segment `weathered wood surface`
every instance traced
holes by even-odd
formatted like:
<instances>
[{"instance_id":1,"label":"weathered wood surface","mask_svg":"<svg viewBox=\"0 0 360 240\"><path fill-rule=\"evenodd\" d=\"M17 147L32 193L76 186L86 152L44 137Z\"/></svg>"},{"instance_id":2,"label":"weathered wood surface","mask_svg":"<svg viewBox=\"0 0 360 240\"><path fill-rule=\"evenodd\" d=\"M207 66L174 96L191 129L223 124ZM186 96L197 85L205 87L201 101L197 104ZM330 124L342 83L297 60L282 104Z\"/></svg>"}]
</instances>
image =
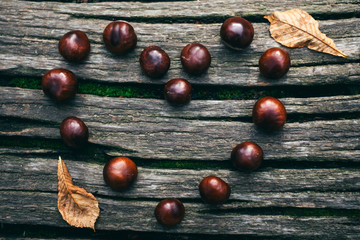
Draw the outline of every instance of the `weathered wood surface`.
<instances>
[{"instance_id":1,"label":"weathered wood surface","mask_svg":"<svg viewBox=\"0 0 360 240\"><path fill-rule=\"evenodd\" d=\"M151 159L162 159L183 160L190 159L227 161L232 148L238 143L248 140L257 142L263 149L267 160L312 160L333 161L340 160L359 161L360 151L358 147L360 135L360 119L335 120L331 121L316 120L316 116L335 113L360 112L360 95L343 97L339 96L332 97L295 99L283 99L290 117L294 114L314 114L314 120L305 122L293 122L287 123L282 131L270 134L256 128L251 121L251 111L255 101L193 101L187 106L180 108L174 108L163 100L143 99L108 98L89 95L78 95L72 104L56 105L43 94L41 90L30 90L2 87L0 92L3 97L0 101L0 116L20 118L42 122L12 122L5 119L0 122L2 136L20 136L43 137L50 139L60 139L59 126L62 120L67 117L73 115L83 119L90 129L90 142L104 146L116 147L108 153L112 155L125 154L130 156ZM236 118L226 122L227 118Z\"/></svg>"},{"instance_id":2,"label":"weathered wood surface","mask_svg":"<svg viewBox=\"0 0 360 240\"><path fill-rule=\"evenodd\" d=\"M100 230L128 230L142 232L163 232L187 234L223 234L227 235L299 239L359 239L360 233L360 184L359 160L360 156L360 95L281 99L288 110L288 122L282 131L268 135L251 124L251 113L254 101L193 101L187 106L175 108L160 99L126 99L79 95L70 103L57 105L43 95L42 91L0 87L0 140L14 139L23 142L33 140L60 140L59 124L67 116L74 115L83 119L90 128L90 142L100 151L101 159L87 159L68 150L42 147L0 146L0 223L68 227L56 209L57 188L56 165L58 155L62 155L76 184L95 194L100 203L101 213L96 228ZM61 67L70 69L81 79L89 79L109 83L147 83L161 86L170 78L183 77L198 85L267 86L307 86L340 84L358 84L360 80L360 9L358 0L274 1L201 0L178 2L106 2L79 4L50 1L0 1L0 75L41 77L50 68ZM303 49L288 49L292 59L292 67L286 77L276 81L270 81L261 77L258 70L258 59L266 49L278 45L269 35L268 24L262 17L276 10L287 10L294 7L303 9L320 19L320 30L335 40L338 47L351 57L344 59ZM123 192L114 192L103 183L102 170L104 163L104 153L110 155L126 155L139 162L139 178L131 188ZM139 41L136 50L122 57L112 56L102 44L102 31L111 20L129 20L136 29ZM242 52L234 52L224 47L220 40L219 30L224 18L240 15L254 22L255 38L251 46ZM233 146L245 140L255 141L265 150L265 166L252 173L243 173L224 167ZM90 57L86 62L76 65L65 62L57 52L57 44L63 33L79 28L88 34L92 48ZM199 77L192 77L183 72L178 58L181 50L188 42L199 41L208 47L213 57L212 64L207 74ZM138 58L143 48L150 45L158 45L168 52L172 61L169 73L162 79L152 80L144 76L138 63ZM200 200L197 188L201 178L209 175L217 175L230 183L232 190L230 201L220 206L209 206ZM153 212L159 200L167 197L177 197L185 203L186 217L180 225L174 228L165 228L156 223ZM223 166L197 170L151 168L151 164L159 160L190 160L189 163L212 161ZM333 214L326 215L320 210L329 210Z\"/></svg>"},{"instance_id":3,"label":"weathered wood surface","mask_svg":"<svg viewBox=\"0 0 360 240\"><path fill-rule=\"evenodd\" d=\"M201 203L185 203L186 215L183 221L177 226L173 228L166 228L157 223L153 215L157 201L123 201L98 197L101 207L101 213L95 227L99 230L117 230L121 229L126 230L181 233L234 234L238 234L262 236L279 236L277 235L292 237L321 236L329 239L344 238L358 236L360 233L359 220L355 218L341 217L300 217L262 214L258 215L238 214L216 214L209 212L209 207ZM7 223L15 223L30 224L35 222L38 224L61 227L68 227L67 223L63 221L56 208L57 197L57 193L33 192L2 191L0 194L0 200L10 204L0 206L0 210L5 218Z\"/></svg>"},{"instance_id":4,"label":"weathered wood surface","mask_svg":"<svg viewBox=\"0 0 360 240\"><path fill-rule=\"evenodd\" d=\"M247 17L262 15L280 9L288 9L296 7L301 8L312 14L332 15L341 14L346 14L351 15L360 11L357 0L300 0L302 1L291 0L281 3L269 0L243 0L239 1L235 0L196 0L198 1L168 2L165 4L162 2L156 2L144 3L138 2L134 3L121 1L121 2L108 1L108 2L85 4L79 4L51 2L25 2L25 4L34 5L34 9L51 9L56 8L59 12L73 15L91 18L95 17L116 18L122 17L143 19L152 18L161 19L167 17L172 19L181 18L197 18L233 16L237 15Z\"/></svg>"},{"instance_id":5,"label":"weathered wood surface","mask_svg":"<svg viewBox=\"0 0 360 240\"><path fill-rule=\"evenodd\" d=\"M277 207L319 208L350 209L359 210L360 191L360 171L356 169L324 169L320 168L312 169L276 169L268 168L252 173L244 173L232 170L193 170L171 169L156 169L144 167L139 167L139 173L137 181L129 190L122 192L114 192L104 183L102 172L105 163L94 163L97 159L91 159L93 163L76 161L64 159L64 160L76 184L83 187L88 191L104 197L128 199L160 199L172 197L190 201L201 202L198 190L198 185L203 177L215 175L227 181L233 187L229 203L224 205L219 209L233 211L242 208ZM22 191L45 192L57 192L57 159L46 157L28 157L24 155L11 155L7 153L1 153L0 163L1 181L0 191Z\"/></svg>"},{"instance_id":6,"label":"weathered wood surface","mask_svg":"<svg viewBox=\"0 0 360 240\"><path fill-rule=\"evenodd\" d=\"M244 86L283 85L313 85L336 84L351 84L358 83L360 79L360 66L359 62L360 48L358 43L360 39L360 20L356 18L321 21L321 30L335 40L338 47L351 57L344 59L311 51L307 49L288 49L292 59L292 68L286 76L276 81L270 81L260 76L258 68L258 59L265 50L271 47L279 46L269 35L267 23L254 23L256 36L250 47L241 52L235 52L227 48L221 43L219 35L220 23L210 24L188 24L184 23L172 24L150 23L145 20L132 23L138 34L138 45L135 50L123 57L117 57L111 54L106 50L102 41L102 31L110 21L98 19L94 14L91 20L77 17L77 11L83 11L85 15L93 12L99 14L110 14L104 5L109 5L114 10L113 4L131 4L125 3L75 4L39 3L16 1L17 4L2 1L0 7L0 56L0 72L9 75L23 75L40 76L48 70L57 67L63 67L73 71L79 78L97 80L106 82L137 83L149 83L156 84L163 83L172 78L183 76L195 84L216 84ZM57 49L58 41L63 34L73 29L80 29L86 32L91 40L92 48L89 59L81 64L70 64L63 60ZM179 57L182 48L187 44L195 41L199 41L208 47L213 57L211 67L207 73L199 77L191 77L182 70ZM141 71L138 58L143 48L150 45L159 45L169 54L172 62L168 74L159 80L153 80L145 76ZM341 2L332 6L336 11L340 9ZM272 12L262 7L263 16ZM155 3L163 7L171 7L161 3ZM131 5L135 8L140 7L136 4ZM183 8L183 4L175 3ZM346 7L352 6L351 1ZM194 4L192 1L184 4ZM146 12L141 9L142 15ZM326 1L320 1L320 5ZM195 12L201 12L198 8ZM284 10L288 9L283 5Z\"/></svg>"},{"instance_id":7,"label":"weathered wood surface","mask_svg":"<svg viewBox=\"0 0 360 240\"><path fill-rule=\"evenodd\" d=\"M228 120L230 119L247 122L252 116L252 110L256 100L193 100L188 105L177 107L171 105L164 100L158 99L125 98L107 97L103 97L86 94L77 94L75 98L68 103L62 104L57 104L44 95L43 90L37 90L7 87L0 87L1 102L1 116L21 117L38 120L57 122L71 113L82 111L81 116L88 121L99 122L111 122L103 116L109 116L114 117L113 122L131 122L137 119L151 121L151 119L156 118L211 120ZM340 115L338 119L341 119L341 114L360 112L360 95L350 95L348 96L312 97L306 98L280 98L286 108L287 114L290 119L294 116L313 116L314 120L323 116Z\"/></svg>"},{"instance_id":8,"label":"weathered wood surface","mask_svg":"<svg viewBox=\"0 0 360 240\"><path fill-rule=\"evenodd\" d=\"M197 190L197 185L201 178L214 172L206 170L197 171L189 170L166 170L139 168L139 179L129 191L121 192L115 192L106 187L102 178L102 165L98 164L65 160L76 184L96 194L99 200L101 208L101 214L96 225L97 230L119 230L156 231L219 234L255 234L259 236L274 235L291 236L322 236L337 237L345 233L350 235L359 234L359 219L347 217L314 217L288 216L283 213L268 213L262 207L292 206L310 208L317 208L330 207L352 209L359 209L358 202L360 197L358 193L338 192L342 189L356 191L350 184L358 188L359 171L340 169L315 169L311 171L297 170L273 170L248 174L224 170L217 171L216 174L228 180L233 187L231 197L232 201L221 206L214 207L201 203ZM0 199L4 204L0 205L1 219L4 223L30 224L34 223L60 227L67 227L56 208L56 192L57 186L56 167L57 159L39 158L28 158L5 155L1 155L1 171L6 174L1 176L1 182L4 182L0 191ZM153 215L153 211L159 199L170 196L176 196L185 201L186 216L183 222L175 228L164 228L157 224ZM242 214L241 209L251 207L255 213L257 208L264 212L253 215L246 212ZM281 179L288 179L286 188L282 188L285 184ZM291 188L299 193L291 193ZM321 224L325 224L326 228L320 228ZM311 192L316 190L324 192Z\"/></svg>"}]
</instances>

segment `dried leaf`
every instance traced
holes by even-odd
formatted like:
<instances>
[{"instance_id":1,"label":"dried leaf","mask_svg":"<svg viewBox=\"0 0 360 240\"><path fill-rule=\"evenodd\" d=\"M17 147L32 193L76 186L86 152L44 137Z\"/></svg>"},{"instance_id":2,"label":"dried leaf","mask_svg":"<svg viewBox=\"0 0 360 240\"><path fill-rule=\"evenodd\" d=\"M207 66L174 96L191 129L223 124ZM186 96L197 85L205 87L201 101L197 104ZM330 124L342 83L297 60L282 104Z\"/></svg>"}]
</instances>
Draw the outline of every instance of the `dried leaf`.
<instances>
[{"instance_id":1,"label":"dried leaf","mask_svg":"<svg viewBox=\"0 0 360 240\"><path fill-rule=\"evenodd\" d=\"M271 36L278 42L288 47L302 47L306 46L310 49L338 56L345 57L349 57L337 48L333 40L329 38L324 34L320 32L319 27L319 23L310 15L306 12L300 9L293 9L283 12L276 11L269 15L264 17L269 20L270 24L270 28Z\"/></svg>"},{"instance_id":2,"label":"dried leaf","mask_svg":"<svg viewBox=\"0 0 360 240\"><path fill-rule=\"evenodd\" d=\"M72 177L71 177L65 164L59 155L58 168L58 209L62 216L64 220L72 226L83 228L84 227L92 228L95 232L95 228L94 226L97 218L98 218L100 210L98 206L98 202L96 198L90 193L86 192L86 190L73 185Z\"/></svg>"}]
</instances>

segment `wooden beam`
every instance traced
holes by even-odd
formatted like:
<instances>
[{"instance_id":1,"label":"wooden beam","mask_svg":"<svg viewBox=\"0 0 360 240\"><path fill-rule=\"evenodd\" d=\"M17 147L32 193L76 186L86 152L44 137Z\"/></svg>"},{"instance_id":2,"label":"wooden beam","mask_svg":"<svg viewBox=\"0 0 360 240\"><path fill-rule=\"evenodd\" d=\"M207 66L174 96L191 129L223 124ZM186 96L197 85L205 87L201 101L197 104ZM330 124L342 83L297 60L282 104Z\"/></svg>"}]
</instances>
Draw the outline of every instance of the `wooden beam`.
<instances>
[{"instance_id":1,"label":"wooden beam","mask_svg":"<svg viewBox=\"0 0 360 240\"><path fill-rule=\"evenodd\" d=\"M0 121L1 136L14 136L43 137L49 139L60 139L59 126L62 120L68 116L74 115L84 120L90 129L90 142L98 145L114 147L106 152L111 155L125 154L134 157L149 159L195 160L212 160L227 161L234 146L244 141L255 141L263 148L266 160L303 161L334 161L338 160L359 161L360 153L358 146L360 136L359 119L350 119L324 120L315 120L318 112L320 117L325 114L359 112L359 96L340 96L319 98L293 99L282 99L288 111L290 120L292 114L313 114L315 118L304 122L288 122L282 130L274 133L267 133L255 127L251 120L251 110L255 101L193 101L187 106L175 108L163 100L111 98L88 95L78 95L74 101L68 104L56 105L43 94L41 90L31 90L1 87L0 91L2 98L0 102L0 116L4 118L12 117L25 119L21 121L9 122L5 119Z\"/></svg>"},{"instance_id":2,"label":"wooden beam","mask_svg":"<svg viewBox=\"0 0 360 240\"><path fill-rule=\"evenodd\" d=\"M96 80L111 83L146 83L153 84L166 83L170 78L182 77L188 79L194 84L225 85L238 86L279 86L341 84L357 84L360 78L359 50L358 45L360 38L359 28L353 27L360 25L360 20L356 18L321 21L321 31L333 38L340 49L351 57L345 59L315 52L304 48L300 49L288 49L292 60L292 67L286 76L276 81L266 79L259 74L258 61L262 53L268 48L279 46L270 36L268 29L269 23L254 23L255 37L250 47L241 52L229 50L221 43L219 33L221 23L207 24L196 24L178 23L172 24L152 23L146 19L146 14L174 14L175 10L170 8L168 4L158 3L118 3L110 2L86 4L16 1L17 5L2 1L0 7L0 42L0 61L4 63L0 70L1 74L12 75L27 75L40 77L48 70L58 67L66 68L74 72L79 78ZM119 10L116 6L125 8L123 13L132 14L141 9L141 14L145 17L139 22L132 23L138 35L138 45L136 49L125 56L118 57L111 54L106 50L102 41L102 33L104 28L111 21L99 19L96 14L105 15L112 19L111 15L116 13L115 19L119 18ZM90 38L92 49L88 60L80 64L70 64L62 59L57 48L58 42L62 35L73 29L79 29L85 31ZM207 73L199 77L193 77L184 72L181 65L179 56L182 49L186 44L194 41L202 43L208 47L213 57L211 67ZM167 75L160 79L154 80L147 77L142 73L138 59L142 50L149 45L157 45L163 48L169 55L171 59L171 66ZM198 4L213 11L223 11L222 4L229 4L233 15L236 8L232 4L238 5L237 1L221 1L209 2L198 1L194 2L173 2L169 4L174 4L184 9L184 4L190 4L198 14L209 14L192 5ZM346 4L336 1L332 5L327 1L320 1L315 9L331 7L332 11L340 11L344 6L348 11L355 9L351 2ZM257 4L252 1L246 1L243 10L252 6L258 7L260 11L264 11L264 4L274 5L273 1L261 2ZM166 8L153 11L151 6ZM186 8L187 15L195 13ZM270 8L262 14L270 14ZM79 18L78 14L85 14ZM150 9L145 11L147 5ZM246 10L249 14L252 10Z\"/></svg>"}]
</instances>

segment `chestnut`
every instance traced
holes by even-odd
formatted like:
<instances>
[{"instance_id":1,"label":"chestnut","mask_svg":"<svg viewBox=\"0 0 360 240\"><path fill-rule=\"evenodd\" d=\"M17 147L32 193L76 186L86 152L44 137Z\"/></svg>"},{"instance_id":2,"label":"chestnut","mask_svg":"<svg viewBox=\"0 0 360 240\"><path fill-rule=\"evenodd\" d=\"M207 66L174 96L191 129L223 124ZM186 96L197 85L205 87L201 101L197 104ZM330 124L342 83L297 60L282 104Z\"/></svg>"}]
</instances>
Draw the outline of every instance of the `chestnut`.
<instances>
[{"instance_id":1,"label":"chestnut","mask_svg":"<svg viewBox=\"0 0 360 240\"><path fill-rule=\"evenodd\" d=\"M285 75L288 71L290 67L290 58L288 52L280 48L276 47L268 49L264 52L259 60L259 67L261 74L268 78L279 78Z\"/></svg>"},{"instance_id":2,"label":"chestnut","mask_svg":"<svg viewBox=\"0 0 360 240\"><path fill-rule=\"evenodd\" d=\"M182 65L186 72L187 72L194 75L199 75L206 71L209 67L211 62L211 56L207 48L203 45L199 43L190 43L184 47L181 53L181 61Z\"/></svg>"},{"instance_id":3,"label":"chestnut","mask_svg":"<svg viewBox=\"0 0 360 240\"><path fill-rule=\"evenodd\" d=\"M243 18L239 17L233 17L229 18L223 23L221 27L220 34L221 38L225 44L229 47L233 49L240 50L250 45L253 39L254 34L254 30L252 24L248 21Z\"/></svg>"},{"instance_id":4,"label":"chestnut","mask_svg":"<svg viewBox=\"0 0 360 240\"><path fill-rule=\"evenodd\" d=\"M252 171L257 169L261 164L263 159L263 152L260 146L253 142L248 141L237 145L232 151L231 154L231 160L234 167L240 170L248 171Z\"/></svg>"},{"instance_id":5,"label":"chestnut","mask_svg":"<svg viewBox=\"0 0 360 240\"><path fill-rule=\"evenodd\" d=\"M114 190L122 190L128 187L134 182L137 177L138 172L136 164L130 159L126 157L116 157L112 159L104 166L103 172L104 182Z\"/></svg>"},{"instance_id":6,"label":"chestnut","mask_svg":"<svg viewBox=\"0 0 360 240\"><path fill-rule=\"evenodd\" d=\"M76 92L77 88L77 80L74 74L70 71L62 68L54 69L49 71L43 76L42 81L42 88L44 93L51 98L58 102L62 102L68 100L74 96Z\"/></svg>"},{"instance_id":7,"label":"chestnut","mask_svg":"<svg viewBox=\"0 0 360 240\"><path fill-rule=\"evenodd\" d=\"M60 133L63 140L67 146L75 149L79 149L84 147L87 144L89 135L88 128L84 122L80 119L76 117L72 116L65 118L62 122L60 126Z\"/></svg>"},{"instance_id":8,"label":"chestnut","mask_svg":"<svg viewBox=\"0 0 360 240\"><path fill-rule=\"evenodd\" d=\"M187 80L180 78L169 80L165 86L164 91L165 99L166 99L171 103L175 105L182 105L188 103L191 99L192 90L191 85Z\"/></svg>"},{"instance_id":9,"label":"chestnut","mask_svg":"<svg viewBox=\"0 0 360 240\"><path fill-rule=\"evenodd\" d=\"M113 53L119 55L127 53L135 47L137 43L137 36L135 32L133 27L128 23L123 21L114 21L107 25L108 26L104 29L103 36L103 40L108 50Z\"/></svg>"},{"instance_id":10,"label":"chestnut","mask_svg":"<svg viewBox=\"0 0 360 240\"><path fill-rule=\"evenodd\" d=\"M90 44L87 36L84 32L77 30L73 31L71 31L67 33L63 36L59 42L58 47L58 49L60 53L66 60L78 62L83 60L86 59L89 54L90 50Z\"/></svg>"},{"instance_id":11,"label":"chestnut","mask_svg":"<svg viewBox=\"0 0 360 240\"><path fill-rule=\"evenodd\" d=\"M168 70L170 66L170 59L167 53L159 47L157 46L149 46L143 50L140 56L140 63L141 67L147 76L154 78L158 78L164 75Z\"/></svg>"},{"instance_id":12,"label":"chestnut","mask_svg":"<svg viewBox=\"0 0 360 240\"><path fill-rule=\"evenodd\" d=\"M256 125L265 130L272 131L278 130L282 128L286 121L286 110L283 104L277 98L267 96L260 99L256 102L253 108L252 117L253 117L253 121Z\"/></svg>"},{"instance_id":13,"label":"chestnut","mask_svg":"<svg viewBox=\"0 0 360 240\"><path fill-rule=\"evenodd\" d=\"M210 176L203 178L199 185L199 189L201 198L206 202L212 204L220 204L226 202L229 198L231 191L230 185L220 178L215 176Z\"/></svg>"},{"instance_id":14,"label":"chestnut","mask_svg":"<svg viewBox=\"0 0 360 240\"><path fill-rule=\"evenodd\" d=\"M159 202L155 209L155 216L158 222L166 226L174 226L181 222L184 217L185 213L185 209L183 203L177 199L173 198L169 198L163 200Z\"/></svg>"}]
</instances>

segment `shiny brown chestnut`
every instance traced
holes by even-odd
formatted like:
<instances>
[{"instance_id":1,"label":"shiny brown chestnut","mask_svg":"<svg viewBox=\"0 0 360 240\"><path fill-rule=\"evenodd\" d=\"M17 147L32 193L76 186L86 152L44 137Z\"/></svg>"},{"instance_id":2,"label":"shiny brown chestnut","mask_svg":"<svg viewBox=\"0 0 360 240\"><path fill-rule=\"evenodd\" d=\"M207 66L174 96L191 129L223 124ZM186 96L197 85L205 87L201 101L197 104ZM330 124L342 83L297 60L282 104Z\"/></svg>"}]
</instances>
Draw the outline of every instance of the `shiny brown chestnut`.
<instances>
[{"instance_id":1,"label":"shiny brown chestnut","mask_svg":"<svg viewBox=\"0 0 360 240\"><path fill-rule=\"evenodd\" d=\"M199 75L206 71L209 67L211 62L211 56L207 48L203 45L199 43L190 43L184 47L181 53L181 61L182 65L186 72L187 72L194 75Z\"/></svg>"},{"instance_id":2,"label":"shiny brown chestnut","mask_svg":"<svg viewBox=\"0 0 360 240\"><path fill-rule=\"evenodd\" d=\"M175 105L182 105L188 103L191 99L192 90L191 85L187 80L180 78L170 80L165 86L164 91L165 98L171 103Z\"/></svg>"},{"instance_id":3,"label":"shiny brown chestnut","mask_svg":"<svg viewBox=\"0 0 360 240\"><path fill-rule=\"evenodd\" d=\"M254 30L252 24L248 21L243 18L239 17L231 17L226 20L221 26L220 35L224 43L229 47L238 50L245 48L250 45L253 39L254 34Z\"/></svg>"},{"instance_id":4,"label":"shiny brown chestnut","mask_svg":"<svg viewBox=\"0 0 360 240\"><path fill-rule=\"evenodd\" d=\"M134 29L129 23L122 21L115 21L108 24L103 33L103 40L108 50L113 53L119 55L127 53L135 47L137 43L137 36Z\"/></svg>"},{"instance_id":5,"label":"shiny brown chestnut","mask_svg":"<svg viewBox=\"0 0 360 240\"><path fill-rule=\"evenodd\" d=\"M261 165L263 158L263 152L260 146L253 142L248 141L242 143L238 145L232 150L231 155L231 160L233 164L234 167L240 170L247 171L252 171L257 169Z\"/></svg>"},{"instance_id":6,"label":"shiny brown chestnut","mask_svg":"<svg viewBox=\"0 0 360 240\"><path fill-rule=\"evenodd\" d=\"M147 76L154 78L158 78L164 75L168 70L170 66L170 59L167 53L159 47L157 46L149 46L143 50L140 56L140 63L141 67Z\"/></svg>"},{"instance_id":7,"label":"shiny brown chestnut","mask_svg":"<svg viewBox=\"0 0 360 240\"><path fill-rule=\"evenodd\" d=\"M90 50L90 45L89 40L87 36L84 32L77 30L73 31L71 31L67 33L63 36L59 42L58 47L58 49L60 53L66 60L78 62L83 60L86 59L89 54Z\"/></svg>"},{"instance_id":8,"label":"shiny brown chestnut","mask_svg":"<svg viewBox=\"0 0 360 240\"><path fill-rule=\"evenodd\" d=\"M279 78L285 75L288 71L290 67L290 57L288 53L284 50L280 48L276 47L269 49L265 51L259 60L259 67L260 71L265 77L270 78Z\"/></svg>"},{"instance_id":9,"label":"shiny brown chestnut","mask_svg":"<svg viewBox=\"0 0 360 240\"><path fill-rule=\"evenodd\" d=\"M122 190L128 187L134 182L137 177L138 172L136 164L130 159L126 157L116 157L111 160L104 166L103 173L104 180L108 186L109 186L114 190Z\"/></svg>"},{"instance_id":10,"label":"shiny brown chestnut","mask_svg":"<svg viewBox=\"0 0 360 240\"><path fill-rule=\"evenodd\" d=\"M199 189L200 195L203 200L204 201L211 204L220 204L226 202L229 198L231 191L230 185L220 178L215 176L209 176L204 178L203 179L199 185Z\"/></svg>"},{"instance_id":11,"label":"shiny brown chestnut","mask_svg":"<svg viewBox=\"0 0 360 240\"><path fill-rule=\"evenodd\" d=\"M60 126L60 133L63 140L67 146L75 149L79 149L84 147L87 144L89 135L88 128L84 122L80 119L76 117L72 116L65 118L62 122Z\"/></svg>"},{"instance_id":12,"label":"shiny brown chestnut","mask_svg":"<svg viewBox=\"0 0 360 240\"><path fill-rule=\"evenodd\" d=\"M287 113L286 115L286 110L283 104L277 99L273 97L264 97L258 100L255 104L253 108L252 117L253 117L253 121L256 125L265 130L272 131L278 130L282 128L286 121Z\"/></svg>"},{"instance_id":13,"label":"shiny brown chestnut","mask_svg":"<svg viewBox=\"0 0 360 240\"><path fill-rule=\"evenodd\" d=\"M155 216L158 222L166 226L174 226L181 222L183 220L185 213L185 209L183 203L177 199L173 198L168 198L170 199L165 199L158 203L158 204L155 209Z\"/></svg>"},{"instance_id":14,"label":"shiny brown chestnut","mask_svg":"<svg viewBox=\"0 0 360 240\"><path fill-rule=\"evenodd\" d=\"M77 80L74 74L70 71L62 68L54 69L49 71L43 76L42 81L42 88L44 93L51 98L58 102L62 102L71 99L76 94L77 86Z\"/></svg>"}]
</instances>

